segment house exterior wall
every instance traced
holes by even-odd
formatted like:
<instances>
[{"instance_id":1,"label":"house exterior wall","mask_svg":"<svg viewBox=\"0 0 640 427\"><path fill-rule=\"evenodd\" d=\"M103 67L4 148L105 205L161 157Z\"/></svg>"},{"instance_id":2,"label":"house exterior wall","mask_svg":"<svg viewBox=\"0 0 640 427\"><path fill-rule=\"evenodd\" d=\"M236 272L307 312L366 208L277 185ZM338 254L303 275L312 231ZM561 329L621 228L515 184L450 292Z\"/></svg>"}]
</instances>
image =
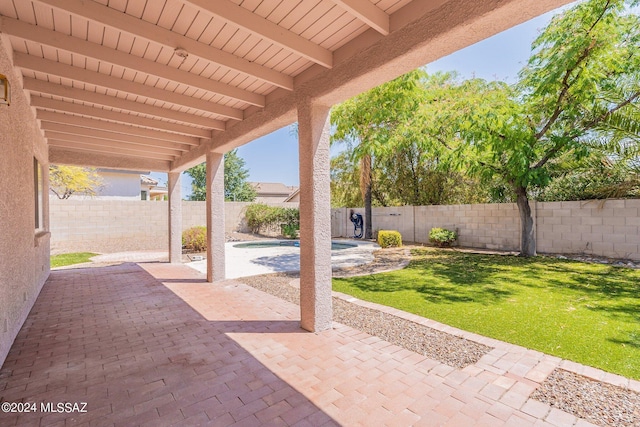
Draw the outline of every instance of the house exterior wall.
<instances>
[{"instance_id":1,"label":"house exterior wall","mask_svg":"<svg viewBox=\"0 0 640 427\"><path fill-rule=\"evenodd\" d=\"M0 34L0 73L8 77L11 85L11 105L0 105L0 146L2 150L0 157L0 366L2 365L15 338L49 274L49 235L47 231L48 204L46 195L48 191L48 156L46 143L37 127L35 117L23 92L21 80L15 72L11 62L10 43ZM35 228L34 165L34 157L37 158L43 169L44 184L42 201L43 205L43 226L37 233Z\"/></svg>"},{"instance_id":2,"label":"house exterior wall","mask_svg":"<svg viewBox=\"0 0 640 427\"><path fill-rule=\"evenodd\" d=\"M609 200L531 203L537 242L537 251L541 253L582 254L625 259L640 260L640 199ZM372 214L372 225L374 230L388 229L400 231L404 240L427 244L430 228L441 227L458 231L460 246L496 250L518 251L520 244L520 222L517 206L513 204L477 204L471 205L430 206L374 208ZM348 218L350 208L332 209L332 237L349 237L353 235L353 228ZM364 209L356 207L355 212L364 214Z\"/></svg>"},{"instance_id":3,"label":"house exterior wall","mask_svg":"<svg viewBox=\"0 0 640 427\"><path fill-rule=\"evenodd\" d=\"M131 172L112 171L104 170L99 170L98 173L102 179L102 186L96 189L96 195L92 196L81 194L75 194L71 195L70 199L79 200L93 200L97 199L114 200L125 200L132 201L141 200L141 190L146 190L149 195L149 185L141 185L140 173L135 171ZM59 198L50 190L49 198L57 200Z\"/></svg>"},{"instance_id":4,"label":"house exterior wall","mask_svg":"<svg viewBox=\"0 0 640 427\"><path fill-rule=\"evenodd\" d=\"M168 202L164 201L151 202L139 201L104 200L55 200L51 199L51 250L53 254L78 251L101 252L116 252L132 250L165 250L168 246ZM195 226L206 226L206 201L182 201L182 222L183 230ZM228 234L234 231L249 232L244 219L244 209L251 203L243 202L226 202L225 207L225 230ZM298 203L284 203L277 206L290 207L298 207Z\"/></svg>"},{"instance_id":5,"label":"house exterior wall","mask_svg":"<svg viewBox=\"0 0 640 427\"><path fill-rule=\"evenodd\" d=\"M103 186L98 193L98 197L104 197L133 200L140 200L141 196L141 191L140 174L124 173L100 171L100 174L103 178Z\"/></svg>"}]
</instances>

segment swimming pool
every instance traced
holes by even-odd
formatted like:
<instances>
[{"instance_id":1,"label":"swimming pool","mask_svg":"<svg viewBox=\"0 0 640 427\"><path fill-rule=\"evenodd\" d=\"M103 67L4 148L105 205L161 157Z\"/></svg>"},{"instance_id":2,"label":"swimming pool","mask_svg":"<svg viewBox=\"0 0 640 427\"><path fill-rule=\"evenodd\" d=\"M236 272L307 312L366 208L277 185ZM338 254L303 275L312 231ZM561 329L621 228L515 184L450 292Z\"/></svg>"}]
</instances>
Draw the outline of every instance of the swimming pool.
<instances>
[{"instance_id":1,"label":"swimming pool","mask_svg":"<svg viewBox=\"0 0 640 427\"><path fill-rule=\"evenodd\" d=\"M268 273L294 271L300 271L300 248L295 246L298 241L292 240L275 240L268 240L245 242L226 242L225 247L225 277L229 279ZM367 241L333 240L331 255L332 268L346 268L369 263L374 260L373 252L380 247L373 242ZM205 260L195 261L185 264L203 273L207 272L207 261Z\"/></svg>"},{"instance_id":2,"label":"swimming pool","mask_svg":"<svg viewBox=\"0 0 640 427\"><path fill-rule=\"evenodd\" d=\"M259 241L239 243L233 245L233 247L238 248L262 248L287 247L299 247L301 243L297 240L270 240L268 241ZM341 250L354 248L359 245L355 244L333 241L331 243L331 250Z\"/></svg>"}]
</instances>

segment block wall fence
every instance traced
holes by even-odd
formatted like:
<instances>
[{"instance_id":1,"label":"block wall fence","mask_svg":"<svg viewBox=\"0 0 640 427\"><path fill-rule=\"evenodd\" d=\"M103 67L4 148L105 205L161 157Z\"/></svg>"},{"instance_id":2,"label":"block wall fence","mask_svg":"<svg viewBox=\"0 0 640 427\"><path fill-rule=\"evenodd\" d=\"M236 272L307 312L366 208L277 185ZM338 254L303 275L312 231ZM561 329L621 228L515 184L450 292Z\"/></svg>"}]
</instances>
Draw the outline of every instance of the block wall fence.
<instances>
[{"instance_id":1,"label":"block wall fence","mask_svg":"<svg viewBox=\"0 0 640 427\"><path fill-rule=\"evenodd\" d=\"M603 200L560 202L531 202L538 252L560 254L579 254L636 260L640 260L640 200L636 199L620 200ZM520 221L517 206L513 204L474 204L476 205L414 206L376 208L372 209L372 227L374 231L383 229L398 230L402 235L403 241L427 243L429 230L434 227L441 227L458 231L459 237L458 246L487 249L518 251L520 246ZM332 209L332 236L337 237L348 237L353 235L353 227L349 219L349 208ZM364 209L356 207L355 211L364 215Z\"/></svg>"},{"instance_id":2,"label":"block wall fence","mask_svg":"<svg viewBox=\"0 0 640 427\"><path fill-rule=\"evenodd\" d=\"M74 251L110 252L132 250L166 250L168 245L168 202L85 200L52 200L50 204L51 249L53 254ZM539 253L583 254L635 260L640 260L640 199L563 202L531 202ZM477 204L475 205L415 206L373 208L372 226L374 230L387 229L398 230L406 242L427 243L429 230L435 226L457 230L460 246L487 249L518 251L520 243L520 222L516 204ZM243 212L248 203L228 202L225 206L225 232L248 231ZM183 201L183 229L206 224L205 202ZM332 237L349 237L353 235L353 228L349 218L349 207L331 210ZM298 203L285 203L278 206L297 207ZM364 215L364 209L356 207L355 211Z\"/></svg>"},{"instance_id":3,"label":"block wall fence","mask_svg":"<svg viewBox=\"0 0 640 427\"><path fill-rule=\"evenodd\" d=\"M140 250L168 250L168 202L164 201L91 200L60 200L51 198L50 206L51 254L82 251L95 252L114 252ZM225 231L229 233L235 231L245 232L249 230L244 219L244 209L251 203L241 202L227 202L225 206ZM183 221L183 229L206 225L206 202L183 201L182 211ZM282 203L276 205L286 207L297 207L298 203Z\"/></svg>"}]
</instances>

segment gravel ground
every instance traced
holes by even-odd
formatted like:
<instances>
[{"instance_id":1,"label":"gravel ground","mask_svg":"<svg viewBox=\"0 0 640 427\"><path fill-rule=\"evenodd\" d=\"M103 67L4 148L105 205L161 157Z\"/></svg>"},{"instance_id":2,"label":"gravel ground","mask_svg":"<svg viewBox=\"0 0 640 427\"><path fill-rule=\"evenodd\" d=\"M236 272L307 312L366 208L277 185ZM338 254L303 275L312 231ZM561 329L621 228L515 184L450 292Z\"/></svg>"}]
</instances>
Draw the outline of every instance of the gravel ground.
<instances>
[{"instance_id":1,"label":"gravel ground","mask_svg":"<svg viewBox=\"0 0 640 427\"><path fill-rule=\"evenodd\" d=\"M640 426L640 394L630 390L597 381L583 376L560 369L556 369L530 397L600 426L623 427Z\"/></svg>"},{"instance_id":2,"label":"gravel ground","mask_svg":"<svg viewBox=\"0 0 640 427\"><path fill-rule=\"evenodd\" d=\"M378 337L386 341L456 368L462 368L475 363L493 348L413 322L386 313L352 304L334 296L333 303L334 320L338 322Z\"/></svg>"},{"instance_id":3,"label":"gravel ground","mask_svg":"<svg viewBox=\"0 0 640 427\"><path fill-rule=\"evenodd\" d=\"M483 356L490 351L490 347L461 338L402 318L347 302L340 298L333 297L333 317L335 321L378 337L394 344L454 367L462 368L475 363ZM299 273L279 273L241 278L242 282L257 289L293 303L299 305L299 290L295 285ZM406 265L409 254L407 248L379 250L375 252L375 261L367 265L334 271L334 277L345 277L349 275L366 274L388 270Z\"/></svg>"}]
</instances>

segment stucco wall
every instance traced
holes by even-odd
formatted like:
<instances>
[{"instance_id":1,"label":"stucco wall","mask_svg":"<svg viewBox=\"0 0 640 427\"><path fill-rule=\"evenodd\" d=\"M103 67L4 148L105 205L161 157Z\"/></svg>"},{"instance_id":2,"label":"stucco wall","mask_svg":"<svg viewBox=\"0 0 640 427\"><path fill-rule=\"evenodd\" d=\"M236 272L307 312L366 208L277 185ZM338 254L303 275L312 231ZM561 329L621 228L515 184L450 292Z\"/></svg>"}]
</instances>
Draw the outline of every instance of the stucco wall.
<instances>
[{"instance_id":1,"label":"stucco wall","mask_svg":"<svg viewBox=\"0 0 640 427\"><path fill-rule=\"evenodd\" d=\"M133 250L166 250L168 246L168 201L150 201L92 200L55 200L51 199L51 250L53 254L79 251L102 252L113 252ZM235 231L248 232L244 218L244 209L251 203L239 202L226 202L225 207L225 231L229 233ZM183 229L206 225L206 202L182 201ZM277 206L298 207L298 203L284 203Z\"/></svg>"},{"instance_id":2,"label":"stucco wall","mask_svg":"<svg viewBox=\"0 0 640 427\"><path fill-rule=\"evenodd\" d=\"M133 171L129 173L125 172L113 172L106 170L99 170L98 173L102 179L102 183L100 187L96 189L96 196L80 194L74 194L70 196L70 200L123 200L130 201L141 200L141 191L144 187L148 192L148 186L142 186L139 171ZM49 199L58 200L58 198L53 191L49 191Z\"/></svg>"},{"instance_id":3,"label":"stucco wall","mask_svg":"<svg viewBox=\"0 0 640 427\"><path fill-rule=\"evenodd\" d=\"M543 253L583 254L625 259L640 260L640 199L628 200L586 201L542 203L531 202L537 240L537 251ZM520 242L520 222L516 204L478 204L473 205L432 206L373 208L372 226L374 230L389 229L400 231L404 241L427 243L429 230L434 227L442 227L458 231L460 246L479 248L518 251ZM352 236L353 229L348 218L349 208L332 209L332 236ZM363 214L363 208L354 210Z\"/></svg>"},{"instance_id":4,"label":"stucco wall","mask_svg":"<svg viewBox=\"0 0 640 427\"><path fill-rule=\"evenodd\" d=\"M46 145L37 126L34 115L22 90L21 80L13 71L7 41L4 37L0 43L0 73L6 75L10 81L12 94L11 105L0 105L0 146L2 150L0 157L0 365L2 365L13 342L49 273L49 236L46 232L48 209L47 187L48 183L45 178L43 205L44 229L36 235L33 161L35 156L42 165L45 172L48 168L48 158Z\"/></svg>"},{"instance_id":5,"label":"stucco wall","mask_svg":"<svg viewBox=\"0 0 640 427\"><path fill-rule=\"evenodd\" d=\"M126 198L134 200L140 200L141 194L140 174L116 172L110 172L103 170L99 172L103 179L103 186L98 193L98 197L113 197Z\"/></svg>"}]
</instances>

